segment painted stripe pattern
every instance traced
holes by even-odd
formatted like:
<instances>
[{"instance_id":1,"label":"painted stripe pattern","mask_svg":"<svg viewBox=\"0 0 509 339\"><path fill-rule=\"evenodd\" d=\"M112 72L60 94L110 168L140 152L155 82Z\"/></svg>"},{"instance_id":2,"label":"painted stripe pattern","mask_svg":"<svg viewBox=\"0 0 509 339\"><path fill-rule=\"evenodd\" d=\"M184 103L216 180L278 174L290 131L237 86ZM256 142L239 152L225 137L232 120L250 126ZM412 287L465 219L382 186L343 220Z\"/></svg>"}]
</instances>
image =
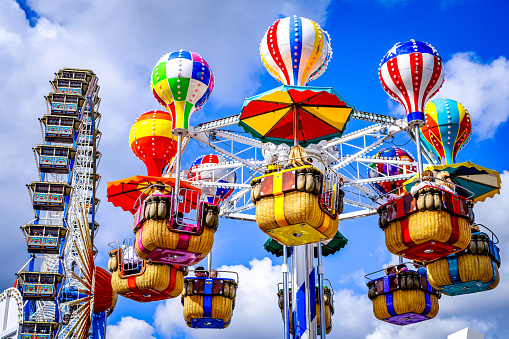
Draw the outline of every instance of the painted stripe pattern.
<instances>
[{"instance_id":1,"label":"painted stripe pattern","mask_svg":"<svg viewBox=\"0 0 509 339\"><path fill-rule=\"evenodd\" d=\"M315 275L313 251L313 245L305 245L292 247L292 311L293 327L294 339L302 339L315 338L317 329L316 303L315 280Z\"/></svg>"},{"instance_id":2,"label":"painted stripe pattern","mask_svg":"<svg viewBox=\"0 0 509 339\"><path fill-rule=\"evenodd\" d=\"M456 155L468 142L472 133L472 128L470 116L468 112L462 104L454 100L448 99L435 99L426 104L425 109L425 125L421 127L420 132L426 149L436 155L442 164L451 164L456 163Z\"/></svg>"},{"instance_id":3,"label":"painted stripe pattern","mask_svg":"<svg viewBox=\"0 0 509 339\"><path fill-rule=\"evenodd\" d=\"M441 58L436 50L431 44L413 40L402 43L398 43L391 48L381 61L379 69L379 77L383 88L393 100L401 103L405 107L408 122L424 120L423 112L425 103L440 89L444 79L444 70Z\"/></svg>"},{"instance_id":4,"label":"painted stripe pattern","mask_svg":"<svg viewBox=\"0 0 509 339\"><path fill-rule=\"evenodd\" d=\"M212 70L204 59L198 53L181 50L179 51L166 54L157 63L152 73L151 84L152 91L159 103L172 112L173 120L173 128L188 128L190 115L202 107L208 99L214 87L214 78Z\"/></svg>"},{"instance_id":5,"label":"painted stripe pattern","mask_svg":"<svg viewBox=\"0 0 509 339\"><path fill-rule=\"evenodd\" d=\"M287 85L304 86L310 81L319 77L326 69L328 63L332 56L332 51L330 43L330 38L327 32L320 28L321 27L310 19L294 16L277 20L274 24L269 27L262 40L260 46L260 51L262 62L272 76L277 80Z\"/></svg>"},{"instance_id":6,"label":"painted stripe pattern","mask_svg":"<svg viewBox=\"0 0 509 339\"><path fill-rule=\"evenodd\" d=\"M154 110L140 115L131 128L129 136L129 141L132 152L141 160L145 163L148 171L148 175L161 176L163 168L168 164L175 155L177 150L177 144L172 133L172 115L167 112L159 110Z\"/></svg>"}]
</instances>

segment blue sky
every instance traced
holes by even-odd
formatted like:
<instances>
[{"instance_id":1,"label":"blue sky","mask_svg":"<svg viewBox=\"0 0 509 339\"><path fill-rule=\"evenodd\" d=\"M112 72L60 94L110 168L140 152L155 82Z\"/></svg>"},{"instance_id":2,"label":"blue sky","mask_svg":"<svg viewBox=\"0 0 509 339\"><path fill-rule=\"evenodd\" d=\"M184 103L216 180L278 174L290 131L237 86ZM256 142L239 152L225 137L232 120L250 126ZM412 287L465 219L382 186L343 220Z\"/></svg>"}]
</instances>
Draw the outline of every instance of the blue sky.
<instances>
[{"instance_id":1,"label":"blue sky","mask_svg":"<svg viewBox=\"0 0 509 339\"><path fill-rule=\"evenodd\" d=\"M384 1L380 0L338 1L273 1L241 2L233 0L183 2L156 0L137 2L91 0L67 1L52 0L26 1L0 0L0 141L3 146L0 151L2 229L9 240L0 249L3 258L0 291L12 285L15 273L28 259L20 226L32 220L32 211L24 185L36 179L37 175L31 149L42 141L37 119L47 112L43 96L49 92L48 80L62 67L92 68L99 77L103 136L99 148L103 155L99 169L102 179L99 191L101 202L97 218L101 226L96 242L99 251L98 266L107 267L108 242L130 236L131 216L105 201L106 182L145 172L144 165L129 151L128 132L137 115L160 107L151 95L149 83L152 68L163 54L182 48L198 52L212 66L216 79L216 86L207 104L191 118L191 125L239 113L244 98L275 88L279 84L266 72L260 60L258 46L266 30L277 18L294 14L316 20L330 35L334 55L325 74L310 84L317 86L331 86L359 110L401 116L401 109L390 101L379 83L377 71L380 59L397 42L412 39L428 41L435 46L446 64L446 80L437 97L447 97L462 102L472 116L474 134L470 143L458 155L458 161L470 161L501 172L503 180L509 180L507 155L509 103L509 60L506 34L508 5L503 1ZM476 206L476 219L494 230L501 240L501 283L494 291L441 299L439 315L433 320L402 328L383 323L374 318L362 276L396 260L385 249L383 236L374 217L342 222L339 229L349 240L348 246L335 255L324 259L326 276L334 286L336 313L330 338L440 338L468 326L492 338L508 338L509 271L506 267L509 237L505 222L509 216L509 194L503 182L502 194ZM254 223L221 220L214 247L214 265L238 270L241 275L239 295L231 327L223 331L188 330L184 323L179 299L142 305L120 297L116 310L109 318L108 338L181 338L214 337L273 338L282 335L282 324L277 304L275 284L281 280L280 259L267 255L262 246L267 238ZM186 151L183 168L187 168L197 156L210 152L193 143ZM348 126L347 131L364 125L356 121ZM415 147L409 143L406 147L415 155Z\"/></svg>"}]
</instances>

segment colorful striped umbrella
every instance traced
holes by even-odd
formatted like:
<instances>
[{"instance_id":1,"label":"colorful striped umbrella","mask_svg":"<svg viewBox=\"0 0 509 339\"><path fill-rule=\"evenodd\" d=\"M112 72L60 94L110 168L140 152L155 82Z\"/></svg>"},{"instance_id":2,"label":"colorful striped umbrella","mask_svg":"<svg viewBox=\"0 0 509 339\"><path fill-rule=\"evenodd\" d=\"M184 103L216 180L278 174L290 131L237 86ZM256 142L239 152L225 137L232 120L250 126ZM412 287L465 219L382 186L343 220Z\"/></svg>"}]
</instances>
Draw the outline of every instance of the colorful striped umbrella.
<instances>
[{"instance_id":1,"label":"colorful striped umbrella","mask_svg":"<svg viewBox=\"0 0 509 339\"><path fill-rule=\"evenodd\" d=\"M245 99L239 119L239 125L254 136L264 142L271 142L277 144L285 143L294 146L294 140L298 139L298 144L304 147L311 144L341 136L354 109L352 105L331 88L293 86L283 85L267 92Z\"/></svg>"},{"instance_id":2,"label":"colorful striped umbrella","mask_svg":"<svg viewBox=\"0 0 509 339\"><path fill-rule=\"evenodd\" d=\"M427 167L425 170L444 171L450 173L450 179L454 184L458 185L455 190L457 194L463 197L472 199L475 202L483 201L487 198L491 197L500 192L501 184L500 173L477 165L470 162L459 163L446 165L439 165ZM418 181L413 181L418 177L416 176L405 182L406 190L410 192L410 188Z\"/></svg>"},{"instance_id":3,"label":"colorful striped umbrella","mask_svg":"<svg viewBox=\"0 0 509 339\"><path fill-rule=\"evenodd\" d=\"M154 193L154 189L149 187L160 182L167 186L174 187L175 183L175 179L173 178L146 176L138 175L107 183L107 200L117 207L121 207L124 211L128 211L135 214L140 203L150 194ZM201 195L201 190L185 182L181 182L181 187L198 192L198 196ZM191 205L196 205L198 201L190 201Z\"/></svg>"}]
</instances>

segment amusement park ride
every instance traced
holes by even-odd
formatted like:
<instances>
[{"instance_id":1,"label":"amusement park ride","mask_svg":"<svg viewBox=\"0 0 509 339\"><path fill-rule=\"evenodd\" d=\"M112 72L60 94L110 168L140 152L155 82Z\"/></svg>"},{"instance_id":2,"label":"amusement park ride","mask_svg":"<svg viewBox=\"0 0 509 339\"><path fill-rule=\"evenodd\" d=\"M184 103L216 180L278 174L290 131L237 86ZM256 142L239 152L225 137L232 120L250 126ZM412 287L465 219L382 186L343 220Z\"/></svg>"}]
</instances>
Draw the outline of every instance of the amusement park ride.
<instances>
[{"instance_id":1,"label":"amusement park ride","mask_svg":"<svg viewBox=\"0 0 509 339\"><path fill-rule=\"evenodd\" d=\"M463 105L451 99L429 100L441 87L444 77L443 63L433 45L413 40L395 45L383 58L378 72L384 90L407 109L406 120L357 110L332 88L305 86L323 74L332 56L329 35L313 21L295 16L277 20L264 35L259 49L266 69L284 85L245 100L240 114L193 126L189 122L192 113L204 106L214 87L214 76L207 62L196 53L182 50L164 55L155 66L151 80L152 93L165 110L154 110L140 115L132 127L129 136L132 152L145 163L148 173L107 183L107 200L133 215L133 237L111 244L108 267L112 275L94 265L93 241L98 225L93 218L99 201L94 196L99 179L96 169L100 154L96 149L100 138L97 76L90 70L64 69L58 72L47 100L49 112L41 120L45 143L34 148L41 179L29 185L36 218L24 227L30 260L18 273L17 287L23 294L24 308L21 338L103 338L106 315L113 310L117 294L142 303L181 296L186 325L193 328L226 328L231 323L239 281L235 272L218 272L224 277L211 276L211 252L220 217L257 222L258 227L270 237L264 248L283 257L283 281L276 290L283 318L284 338L324 338L331 330L334 307L332 286L324 286L322 255L334 254L348 242L338 231L339 221L378 214L388 250L401 258L399 270L369 274L368 291L376 318L402 326L436 317L440 294L454 295L479 292L497 287L500 258L494 235L475 224L473 205L500 192L500 174L471 163L455 163L457 153L467 142L471 133L471 119ZM208 146L216 153L200 156L189 169L181 170L181 156L192 139ZM377 149L402 134L416 143L416 157L400 147ZM190 267L208 256L208 270L186 278ZM345 133L351 120L364 120L365 127ZM404 257L428 269L410 270L403 261ZM230 131L237 124L253 138ZM424 169L422 155L429 162Z\"/></svg>"}]
</instances>

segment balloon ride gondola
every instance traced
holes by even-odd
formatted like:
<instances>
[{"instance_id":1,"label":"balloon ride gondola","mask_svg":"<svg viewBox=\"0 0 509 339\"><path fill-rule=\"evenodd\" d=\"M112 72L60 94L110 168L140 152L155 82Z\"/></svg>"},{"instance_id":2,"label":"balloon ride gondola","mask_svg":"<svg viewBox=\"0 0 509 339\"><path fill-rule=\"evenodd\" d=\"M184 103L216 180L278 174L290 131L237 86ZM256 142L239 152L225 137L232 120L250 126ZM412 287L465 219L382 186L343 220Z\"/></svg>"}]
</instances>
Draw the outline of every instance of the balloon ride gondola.
<instances>
[{"instance_id":1,"label":"balloon ride gondola","mask_svg":"<svg viewBox=\"0 0 509 339\"><path fill-rule=\"evenodd\" d=\"M184 277L187 267L175 265L169 265L146 261L137 256L133 244L134 238L129 238L124 240L123 244L109 253L109 261L108 266L112 274L111 284L114 291L120 295L135 301L142 302L148 302L168 299L179 296L182 291Z\"/></svg>"},{"instance_id":2,"label":"balloon ride gondola","mask_svg":"<svg viewBox=\"0 0 509 339\"><path fill-rule=\"evenodd\" d=\"M187 188L181 187L179 197L182 197L178 204L176 215L172 212L177 201L175 196L155 193L146 198L138 209L135 218L134 232L136 233L136 240L135 245L136 251L141 258L161 263L172 264L193 265L201 260L211 251L215 232L218 226L218 219L219 209L218 205L212 204L200 199L200 190L196 188Z\"/></svg>"},{"instance_id":3,"label":"balloon ride gondola","mask_svg":"<svg viewBox=\"0 0 509 339\"><path fill-rule=\"evenodd\" d=\"M338 215L342 210L344 192L341 189L341 181L332 173L325 175L312 165L303 165L280 170L257 177L251 181L253 202L256 206L256 220L259 228L268 235L285 245L290 246L300 245L330 239L336 234L339 220ZM296 157L294 161L301 161L300 157Z\"/></svg>"},{"instance_id":4,"label":"balloon ride gondola","mask_svg":"<svg viewBox=\"0 0 509 339\"><path fill-rule=\"evenodd\" d=\"M437 315L439 308L438 300L440 297L440 292L436 290L429 284L426 275L412 270L404 270L373 279L367 277L377 274L379 275L379 271L365 275L369 282L367 283L368 289L368 296L373 304L373 312L376 318L383 321L398 325L407 325L431 319Z\"/></svg>"},{"instance_id":5,"label":"balloon ride gondola","mask_svg":"<svg viewBox=\"0 0 509 339\"><path fill-rule=\"evenodd\" d=\"M446 294L452 296L480 292L493 289L497 286L500 280L499 269L501 260L500 258L499 249L491 238L488 234L479 231L478 225L474 225L475 230L473 231L469 245L465 250L431 262L426 265L428 271L429 281L432 286Z\"/></svg>"},{"instance_id":6,"label":"balloon ride gondola","mask_svg":"<svg viewBox=\"0 0 509 339\"><path fill-rule=\"evenodd\" d=\"M420 188L415 195L408 193L383 205L378 208L380 229L384 230L387 249L392 253L403 257L420 261L430 261L463 250L467 246L470 239L470 225L473 221L472 202L449 191L433 185L428 185Z\"/></svg>"},{"instance_id":7,"label":"balloon ride gondola","mask_svg":"<svg viewBox=\"0 0 509 339\"><path fill-rule=\"evenodd\" d=\"M184 317L187 325L192 328L225 328L230 325L235 305L235 300L237 293L238 283L238 279L226 278L206 277L186 277L184 280L184 288L182 292L182 301ZM227 273L224 271L218 271L218 273Z\"/></svg>"}]
</instances>

